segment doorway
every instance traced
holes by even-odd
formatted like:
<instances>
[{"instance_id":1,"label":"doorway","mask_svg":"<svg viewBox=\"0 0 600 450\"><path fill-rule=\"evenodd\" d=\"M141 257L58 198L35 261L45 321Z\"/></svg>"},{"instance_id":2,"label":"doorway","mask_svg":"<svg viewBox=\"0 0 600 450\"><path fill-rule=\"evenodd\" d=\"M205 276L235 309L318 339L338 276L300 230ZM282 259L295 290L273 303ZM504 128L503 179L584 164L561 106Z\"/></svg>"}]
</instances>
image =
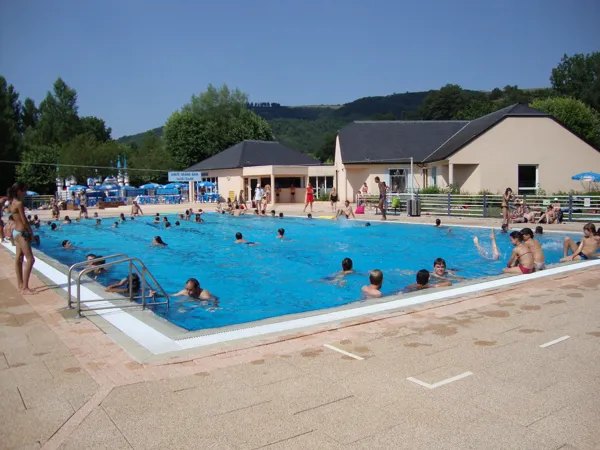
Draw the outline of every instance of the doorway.
<instances>
[{"instance_id":1,"label":"doorway","mask_svg":"<svg viewBox=\"0 0 600 450\"><path fill-rule=\"evenodd\" d=\"M536 195L539 185L539 165L518 165L518 195Z\"/></svg>"},{"instance_id":2,"label":"doorway","mask_svg":"<svg viewBox=\"0 0 600 450\"><path fill-rule=\"evenodd\" d=\"M247 195L248 195L247 200L251 203L254 199L254 192L258 184L260 184L260 179L258 178L250 178L249 181L248 187L249 189Z\"/></svg>"}]
</instances>

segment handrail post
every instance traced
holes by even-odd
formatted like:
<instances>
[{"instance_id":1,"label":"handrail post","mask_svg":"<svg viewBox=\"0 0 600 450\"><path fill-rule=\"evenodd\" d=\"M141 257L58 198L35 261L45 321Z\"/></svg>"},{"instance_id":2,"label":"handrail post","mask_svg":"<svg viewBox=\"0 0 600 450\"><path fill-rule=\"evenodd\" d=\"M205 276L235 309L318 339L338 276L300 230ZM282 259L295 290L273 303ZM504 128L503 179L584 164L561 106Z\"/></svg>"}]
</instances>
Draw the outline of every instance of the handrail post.
<instances>
[{"instance_id":1,"label":"handrail post","mask_svg":"<svg viewBox=\"0 0 600 450\"><path fill-rule=\"evenodd\" d=\"M484 193L483 196L483 211L482 211L484 219L485 218L487 218L487 194Z\"/></svg>"},{"instance_id":2,"label":"handrail post","mask_svg":"<svg viewBox=\"0 0 600 450\"><path fill-rule=\"evenodd\" d=\"M81 317L81 304L80 285L80 281L81 281L80 277L78 277L77 282L77 316L80 317Z\"/></svg>"},{"instance_id":3,"label":"handrail post","mask_svg":"<svg viewBox=\"0 0 600 450\"><path fill-rule=\"evenodd\" d=\"M573 197L572 194L569 194L568 201L569 208L568 221L571 222L572 222L573 201Z\"/></svg>"},{"instance_id":4,"label":"handrail post","mask_svg":"<svg viewBox=\"0 0 600 450\"><path fill-rule=\"evenodd\" d=\"M130 302L133 298L132 277L132 261L129 261L129 275L128 282L129 292L129 296Z\"/></svg>"},{"instance_id":5,"label":"handrail post","mask_svg":"<svg viewBox=\"0 0 600 450\"><path fill-rule=\"evenodd\" d=\"M451 216L451 193L448 193L447 210L447 215L450 216Z\"/></svg>"},{"instance_id":6,"label":"handrail post","mask_svg":"<svg viewBox=\"0 0 600 450\"><path fill-rule=\"evenodd\" d=\"M145 309L146 301L146 292L145 294L146 288L146 278L145 274L146 270L145 265L142 264L142 290L142 307L143 311Z\"/></svg>"}]
</instances>

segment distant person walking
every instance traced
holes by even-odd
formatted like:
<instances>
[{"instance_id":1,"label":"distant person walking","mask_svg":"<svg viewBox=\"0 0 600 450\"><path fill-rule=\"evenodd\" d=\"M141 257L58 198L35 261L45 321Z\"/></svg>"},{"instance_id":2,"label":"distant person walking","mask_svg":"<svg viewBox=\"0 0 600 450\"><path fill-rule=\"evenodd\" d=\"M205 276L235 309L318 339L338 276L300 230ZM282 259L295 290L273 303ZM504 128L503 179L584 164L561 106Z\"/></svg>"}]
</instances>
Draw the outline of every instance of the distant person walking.
<instances>
[{"instance_id":1,"label":"distant person walking","mask_svg":"<svg viewBox=\"0 0 600 450\"><path fill-rule=\"evenodd\" d=\"M311 185L311 183L308 183L306 189L305 206L303 212L306 212L306 208L310 205L310 212L312 213L313 209L314 197L314 190Z\"/></svg>"}]
</instances>

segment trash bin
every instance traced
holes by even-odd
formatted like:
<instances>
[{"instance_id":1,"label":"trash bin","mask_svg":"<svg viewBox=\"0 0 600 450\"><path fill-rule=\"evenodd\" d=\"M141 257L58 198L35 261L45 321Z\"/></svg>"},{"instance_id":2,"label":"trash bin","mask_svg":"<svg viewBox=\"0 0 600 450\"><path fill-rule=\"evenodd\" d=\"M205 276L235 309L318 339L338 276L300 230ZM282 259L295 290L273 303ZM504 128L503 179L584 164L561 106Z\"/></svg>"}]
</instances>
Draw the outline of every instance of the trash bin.
<instances>
[{"instance_id":1,"label":"trash bin","mask_svg":"<svg viewBox=\"0 0 600 450\"><path fill-rule=\"evenodd\" d=\"M421 203L419 199L412 199L407 202L408 204L408 215L414 217L420 216L421 214Z\"/></svg>"}]
</instances>

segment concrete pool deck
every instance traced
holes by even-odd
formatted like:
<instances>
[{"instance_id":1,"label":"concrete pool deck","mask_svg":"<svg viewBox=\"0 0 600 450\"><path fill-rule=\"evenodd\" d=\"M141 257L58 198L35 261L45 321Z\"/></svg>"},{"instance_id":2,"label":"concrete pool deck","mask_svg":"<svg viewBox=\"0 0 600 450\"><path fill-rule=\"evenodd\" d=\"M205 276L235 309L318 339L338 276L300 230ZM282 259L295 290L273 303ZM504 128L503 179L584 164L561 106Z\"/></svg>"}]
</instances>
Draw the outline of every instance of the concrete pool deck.
<instances>
[{"instance_id":1,"label":"concrete pool deck","mask_svg":"<svg viewBox=\"0 0 600 450\"><path fill-rule=\"evenodd\" d=\"M12 255L0 250L0 448L32 449L147 448L257 449L402 449L465 448L498 449L592 449L600 447L600 411L597 396L600 368L600 267L583 269L517 285L386 314L345 322L341 328L325 331L311 330L271 339L238 341L181 356L140 364L91 320L71 318L63 313L65 301L35 276L31 281L40 293L23 298L16 290Z\"/></svg>"}]
</instances>

